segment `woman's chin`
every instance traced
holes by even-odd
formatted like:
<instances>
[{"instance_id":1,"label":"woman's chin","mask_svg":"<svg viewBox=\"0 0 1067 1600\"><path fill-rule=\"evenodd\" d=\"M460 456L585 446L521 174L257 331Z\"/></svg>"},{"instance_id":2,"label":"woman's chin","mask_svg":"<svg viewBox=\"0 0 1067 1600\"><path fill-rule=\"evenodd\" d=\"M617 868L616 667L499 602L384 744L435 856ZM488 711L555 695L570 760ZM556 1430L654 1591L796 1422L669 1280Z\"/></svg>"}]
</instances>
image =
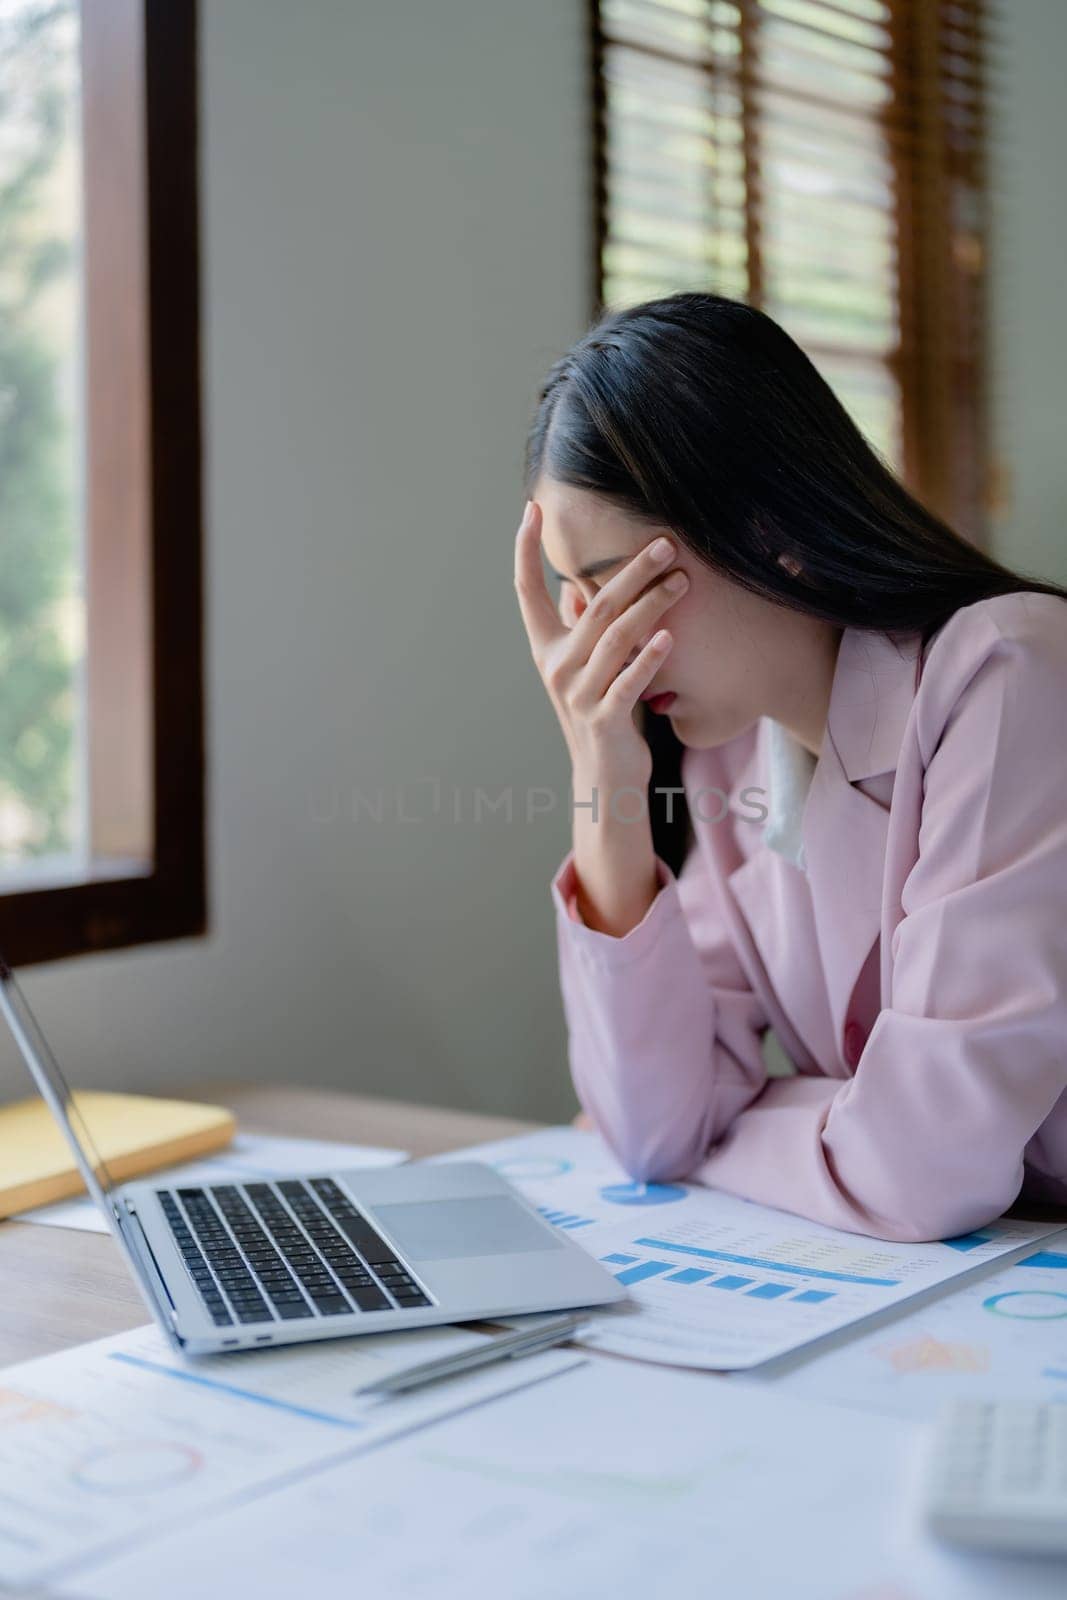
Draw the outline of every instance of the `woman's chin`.
<instances>
[{"instance_id":1,"label":"woman's chin","mask_svg":"<svg viewBox=\"0 0 1067 1600\"><path fill-rule=\"evenodd\" d=\"M732 725L722 715L683 703L671 708L668 718L680 743L694 749L708 749L717 748L731 741L753 725L751 721L740 726Z\"/></svg>"}]
</instances>

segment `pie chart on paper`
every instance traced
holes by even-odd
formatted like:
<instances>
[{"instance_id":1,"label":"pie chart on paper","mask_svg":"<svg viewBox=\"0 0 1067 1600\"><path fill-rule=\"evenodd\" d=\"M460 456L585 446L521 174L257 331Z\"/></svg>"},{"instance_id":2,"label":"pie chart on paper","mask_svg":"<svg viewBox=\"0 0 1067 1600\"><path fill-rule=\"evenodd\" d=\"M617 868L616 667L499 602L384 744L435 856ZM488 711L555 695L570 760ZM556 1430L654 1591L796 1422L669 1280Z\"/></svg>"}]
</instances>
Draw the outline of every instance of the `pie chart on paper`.
<instances>
[{"instance_id":1,"label":"pie chart on paper","mask_svg":"<svg viewBox=\"0 0 1067 1600\"><path fill-rule=\"evenodd\" d=\"M203 1458L199 1451L185 1444L161 1440L131 1440L97 1450L72 1467L69 1477L83 1489L102 1494L125 1495L156 1492L174 1487L197 1473L203 1467Z\"/></svg>"},{"instance_id":2,"label":"pie chart on paper","mask_svg":"<svg viewBox=\"0 0 1067 1600\"><path fill-rule=\"evenodd\" d=\"M494 1162L495 1169L507 1178L517 1181L541 1181L560 1176L572 1170L574 1163L564 1158L534 1156L508 1158Z\"/></svg>"},{"instance_id":3,"label":"pie chart on paper","mask_svg":"<svg viewBox=\"0 0 1067 1600\"><path fill-rule=\"evenodd\" d=\"M1024 1320L1047 1320L1067 1318L1067 1294L1058 1291L1034 1290L1030 1291L1010 1291L997 1294L983 1301L983 1308L997 1315Z\"/></svg>"},{"instance_id":4,"label":"pie chart on paper","mask_svg":"<svg viewBox=\"0 0 1067 1600\"><path fill-rule=\"evenodd\" d=\"M636 1206L660 1205L682 1200L686 1197L686 1189L680 1185L651 1183L627 1182L604 1186L600 1191L601 1198L613 1204Z\"/></svg>"}]
</instances>

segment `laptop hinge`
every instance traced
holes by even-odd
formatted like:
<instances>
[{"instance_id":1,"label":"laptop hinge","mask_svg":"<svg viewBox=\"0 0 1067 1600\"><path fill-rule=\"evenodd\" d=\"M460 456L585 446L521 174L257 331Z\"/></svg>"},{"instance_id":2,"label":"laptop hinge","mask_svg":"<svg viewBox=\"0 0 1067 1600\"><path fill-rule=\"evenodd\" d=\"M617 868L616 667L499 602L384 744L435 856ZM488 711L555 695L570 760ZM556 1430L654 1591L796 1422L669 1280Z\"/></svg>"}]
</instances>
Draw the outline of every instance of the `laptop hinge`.
<instances>
[{"instance_id":1,"label":"laptop hinge","mask_svg":"<svg viewBox=\"0 0 1067 1600\"><path fill-rule=\"evenodd\" d=\"M132 1207L116 1207L117 1222L129 1247L142 1269L141 1283L159 1322L173 1342L181 1346L186 1342L179 1333L177 1310L137 1213Z\"/></svg>"}]
</instances>

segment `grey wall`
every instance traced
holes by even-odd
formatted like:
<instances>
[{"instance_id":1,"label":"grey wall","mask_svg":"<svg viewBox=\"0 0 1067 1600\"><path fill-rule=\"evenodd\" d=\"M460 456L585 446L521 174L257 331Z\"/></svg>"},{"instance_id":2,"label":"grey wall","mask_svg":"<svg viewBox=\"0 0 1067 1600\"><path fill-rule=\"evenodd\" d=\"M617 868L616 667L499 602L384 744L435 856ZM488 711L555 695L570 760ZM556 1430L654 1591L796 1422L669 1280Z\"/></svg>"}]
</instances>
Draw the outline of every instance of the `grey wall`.
<instances>
[{"instance_id":1,"label":"grey wall","mask_svg":"<svg viewBox=\"0 0 1067 1600\"><path fill-rule=\"evenodd\" d=\"M1067 316L1064 263L1067 259L1067 192L1063 173L1067 146L1067 101L1064 97L1062 64L1067 57L1067 7L1062 0L1000 0L999 113L993 128L992 171L997 220L993 249L994 421L1006 475L1007 501L995 524L995 553L1030 574L1063 582L1067 580Z\"/></svg>"},{"instance_id":2,"label":"grey wall","mask_svg":"<svg viewBox=\"0 0 1067 1600\"><path fill-rule=\"evenodd\" d=\"M29 971L25 987L76 1080L149 1088L204 1074L303 1080L546 1117L571 1114L547 881L567 844L565 820L450 822L453 787L469 813L473 790L566 783L561 740L528 654L511 585L513 535L522 509L520 446L539 377L586 323L589 252L583 8L574 0L409 0L386 6L339 0L204 0L202 33L207 445L211 937ZM415 822L351 820L352 793L400 786ZM7 1047L0 1058L0 1093L24 1092L21 1071ZM434 820L421 779L440 779L445 812Z\"/></svg>"},{"instance_id":3,"label":"grey wall","mask_svg":"<svg viewBox=\"0 0 1067 1600\"><path fill-rule=\"evenodd\" d=\"M407 0L387 6L340 0L203 0L211 938L35 969L26 987L77 1080L149 1088L208 1074L303 1080L546 1117L571 1114L547 882L568 840L564 814L530 826L520 820L526 787L567 783L561 741L526 651L510 586L522 436L538 379L587 319L588 224L584 7L576 0ZM998 171L1004 211L995 259L1000 436L1015 488L997 535L1006 556L1031 570L1064 573L1066 320L1061 309L1067 209L1060 195L1067 116L1058 67L1067 54L1067 7L1058 0L1012 0L1002 77L1007 89ZM516 791L517 820L449 821L454 786L468 817L475 786ZM401 787L412 822L352 820L352 798ZM25 1092L21 1068L1 1049L0 1093ZM443 814L428 815L430 778L442 782Z\"/></svg>"}]
</instances>

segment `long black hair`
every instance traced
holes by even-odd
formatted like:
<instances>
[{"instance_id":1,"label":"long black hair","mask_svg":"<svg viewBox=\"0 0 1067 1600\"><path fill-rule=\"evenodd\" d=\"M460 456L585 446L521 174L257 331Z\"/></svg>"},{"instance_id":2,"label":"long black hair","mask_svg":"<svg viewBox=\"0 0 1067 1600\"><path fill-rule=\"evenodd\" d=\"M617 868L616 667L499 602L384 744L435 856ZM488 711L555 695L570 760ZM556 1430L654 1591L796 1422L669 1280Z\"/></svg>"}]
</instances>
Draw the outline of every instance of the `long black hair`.
<instances>
[{"instance_id":1,"label":"long black hair","mask_svg":"<svg viewBox=\"0 0 1067 1600\"><path fill-rule=\"evenodd\" d=\"M528 437L525 468L527 498L541 475L597 494L650 524L668 527L699 560L753 592L836 625L921 635L924 646L956 610L985 597L1024 590L1067 596L1067 588L1012 572L962 537L913 497L871 446L806 354L770 316L746 304L711 293L686 291L605 313L546 374ZM654 754L649 800L655 848L677 871L693 835L682 805L669 825L654 790L678 786L682 746L665 718L646 716L645 730Z\"/></svg>"}]
</instances>

